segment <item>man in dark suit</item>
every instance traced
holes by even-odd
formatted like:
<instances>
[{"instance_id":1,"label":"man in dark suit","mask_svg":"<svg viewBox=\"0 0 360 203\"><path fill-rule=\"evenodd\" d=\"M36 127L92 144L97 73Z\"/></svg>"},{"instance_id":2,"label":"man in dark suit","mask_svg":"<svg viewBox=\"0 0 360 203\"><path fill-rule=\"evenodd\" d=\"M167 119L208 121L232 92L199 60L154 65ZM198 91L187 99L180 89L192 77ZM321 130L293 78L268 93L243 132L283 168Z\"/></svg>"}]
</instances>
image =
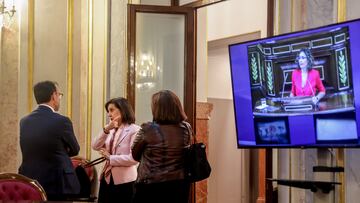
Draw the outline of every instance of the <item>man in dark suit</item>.
<instances>
[{"instance_id":1,"label":"man in dark suit","mask_svg":"<svg viewBox=\"0 0 360 203\"><path fill-rule=\"evenodd\" d=\"M50 81L44 81L36 84L33 89L35 98L38 104L38 108L20 120L20 145L22 153L22 163L19 169L19 173L36 180L42 185L45 190L49 200L61 200L79 193L80 189L80 184L74 171L70 157L78 154L80 148L78 143L74 134L72 123L70 119L57 113L60 106L60 100L63 94L59 90L57 83Z\"/></svg>"}]
</instances>

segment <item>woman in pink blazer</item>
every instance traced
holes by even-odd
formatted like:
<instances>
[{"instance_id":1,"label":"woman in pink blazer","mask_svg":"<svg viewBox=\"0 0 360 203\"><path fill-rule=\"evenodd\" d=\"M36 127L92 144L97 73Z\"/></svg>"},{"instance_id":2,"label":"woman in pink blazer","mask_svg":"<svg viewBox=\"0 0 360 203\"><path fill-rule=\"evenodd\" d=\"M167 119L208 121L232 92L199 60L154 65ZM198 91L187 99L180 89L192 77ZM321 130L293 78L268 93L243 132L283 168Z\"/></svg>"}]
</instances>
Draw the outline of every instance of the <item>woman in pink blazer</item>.
<instances>
[{"instance_id":1,"label":"woman in pink blazer","mask_svg":"<svg viewBox=\"0 0 360 203\"><path fill-rule=\"evenodd\" d=\"M292 87L290 96L311 96L312 102L316 105L325 95L325 89L323 84L321 80L319 72L316 70L312 69L314 59L309 49L303 49L300 50L297 56L296 61L300 68L294 70L292 73Z\"/></svg>"},{"instance_id":2,"label":"woman in pink blazer","mask_svg":"<svg viewBox=\"0 0 360 203\"><path fill-rule=\"evenodd\" d=\"M132 108L125 98L120 97L112 99L104 105L110 120L109 122L92 142L92 148L100 152L107 160L100 175L99 202L132 202L134 183L137 177L137 161L134 160L131 154L131 146L136 135L140 128L139 126L134 124L135 118Z\"/></svg>"}]
</instances>

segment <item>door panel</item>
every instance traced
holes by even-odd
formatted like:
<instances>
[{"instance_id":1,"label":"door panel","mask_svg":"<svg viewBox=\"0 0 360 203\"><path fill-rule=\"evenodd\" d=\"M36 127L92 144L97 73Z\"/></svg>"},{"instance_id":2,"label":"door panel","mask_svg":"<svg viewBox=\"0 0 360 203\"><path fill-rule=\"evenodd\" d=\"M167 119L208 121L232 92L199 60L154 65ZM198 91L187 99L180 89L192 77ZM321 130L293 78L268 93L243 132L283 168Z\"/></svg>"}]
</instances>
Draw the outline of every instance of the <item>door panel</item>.
<instances>
[{"instance_id":1,"label":"door panel","mask_svg":"<svg viewBox=\"0 0 360 203\"><path fill-rule=\"evenodd\" d=\"M129 33L128 40L129 60L128 83L128 89L127 93L128 99L135 109L136 123L140 124L144 122L152 120L151 109L151 97L153 93L163 89L168 89L176 93L182 102L189 121L195 129L195 85L195 48L194 43L195 39L194 24L195 26L194 13L195 11L191 8L159 6L135 5L129 5Z\"/></svg>"}]
</instances>

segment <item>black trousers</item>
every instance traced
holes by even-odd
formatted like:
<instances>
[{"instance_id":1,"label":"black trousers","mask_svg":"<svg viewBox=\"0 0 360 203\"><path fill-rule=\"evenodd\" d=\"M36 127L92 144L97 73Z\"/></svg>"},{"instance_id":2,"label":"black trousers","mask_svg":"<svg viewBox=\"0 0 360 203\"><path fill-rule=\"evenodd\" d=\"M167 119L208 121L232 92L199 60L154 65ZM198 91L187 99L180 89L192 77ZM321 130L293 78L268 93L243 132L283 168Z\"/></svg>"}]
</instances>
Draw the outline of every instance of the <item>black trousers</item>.
<instances>
[{"instance_id":1,"label":"black trousers","mask_svg":"<svg viewBox=\"0 0 360 203\"><path fill-rule=\"evenodd\" d=\"M162 203L188 203L189 198L190 184L189 182L182 180L175 180L173 181L169 181L158 183L153 183L147 184L139 183L135 184L135 188L134 203L147 203L151 202Z\"/></svg>"},{"instance_id":2,"label":"black trousers","mask_svg":"<svg viewBox=\"0 0 360 203\"><path fill-rule=\"evenodd\" d=\"M98 202L107 203L117 202L126 203L131 203L132 201L133 196L134 192L134 181L132 182L116 185L115 186L113 180L112 176L111 176L109 185L107 183L104 177L101 179L100 184Z\"/></svg>"}]
</instances>

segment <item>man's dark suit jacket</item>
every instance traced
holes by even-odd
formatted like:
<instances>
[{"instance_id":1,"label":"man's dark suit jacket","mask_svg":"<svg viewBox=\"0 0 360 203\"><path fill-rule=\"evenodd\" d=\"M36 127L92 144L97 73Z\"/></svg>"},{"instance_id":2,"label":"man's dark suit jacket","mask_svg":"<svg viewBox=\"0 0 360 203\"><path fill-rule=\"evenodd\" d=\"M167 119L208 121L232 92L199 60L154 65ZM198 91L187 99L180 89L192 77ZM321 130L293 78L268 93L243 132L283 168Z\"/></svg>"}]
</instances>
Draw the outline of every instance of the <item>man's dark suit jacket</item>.
<instances>
[{"instance_id":1,"label":"man's dark suit jacket","mask_svg":"<svg viewBox=\"0 0 360 203\"><path fill-rule=\"evenodd\" d=\"M72 123L69 118L66 117L54 112L47 106L40 105L39 107L27 116L21 119L20 124L20 145L22 153L22 163L19 169L19 173L36 180L42 185L49 197L60 197L69 194L78 194L80 190L80 185L71 162L70 157L78 154L80 148L78 143L74 134Z\"/></svg>"}]
</instances>

